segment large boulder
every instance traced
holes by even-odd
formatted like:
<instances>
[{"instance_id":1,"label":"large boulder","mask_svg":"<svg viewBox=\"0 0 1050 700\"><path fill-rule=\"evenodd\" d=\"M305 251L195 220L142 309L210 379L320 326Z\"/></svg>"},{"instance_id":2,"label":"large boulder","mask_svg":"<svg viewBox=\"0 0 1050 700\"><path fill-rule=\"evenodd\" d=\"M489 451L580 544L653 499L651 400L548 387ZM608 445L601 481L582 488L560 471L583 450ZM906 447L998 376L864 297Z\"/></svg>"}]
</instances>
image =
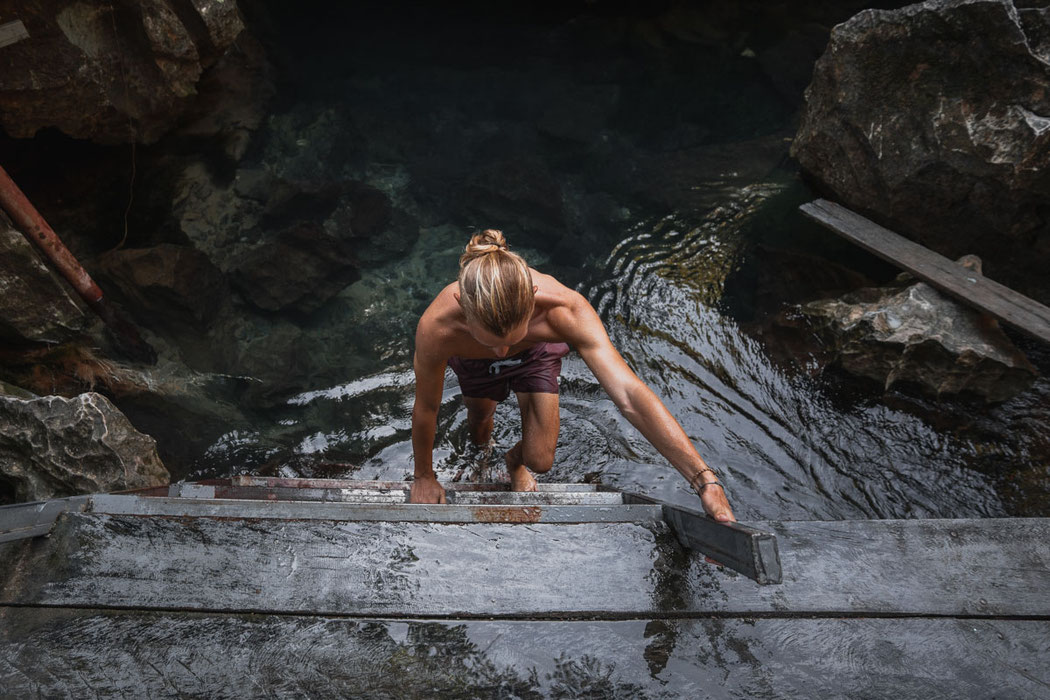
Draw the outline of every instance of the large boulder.
<instances>
[{"instance_id":1,"label":"large boulder","mask_svg":"<svg viewBox=\"0 0 1050 700\"><path fill-rule=\"evenodd\" d=\"M817 186L848 205L951 257L974 251L995 267L995 277L1009 281L1041 280L1050 257L1050 98L1050 8L1018 9L1011 0L932 0L893 11L866 10L833 29L827 50L816 64L792 152Z\"/></svg>"},{"instance_id":2,"label":"large boulder","mask_svg":"<svg viewBox=\"0 0 1050 700\"><path fill-rule=\"evenodd\" d=\"M86 393L70 399L54 396L26 399L0 395L0 486L0 499L17 502L168 484L169 474L158 457L154 440L138 432L122 414L104 397L96 393Z\"/></svg>"},{"instance_id":3,"label":"large boulder","mask_svg":"<svg viewBox=\"0 0 1050 700\"><path fill-rule=\"evenodd\" d=\"M67 285L46 265L31 243L13 226L9 218L0 210L0 346L9 344L60 343L75 337L97 322L97 318L70 291Z\"/></svg>"},{"instance_id":4,"label":"large boulder","mask_svg":"<svg viewBox=\"0 0 1050 700\"><path fill-rule=\"evenodd\" d=\"M67 135L103 143L152 142L171 129L194 102L202 72L218 60L245 29L235 0L116 0L108 3L62 0L25 0L3 18L22 20L30 37L0 50L0 125L11 137L28 138L44 127L56 127Z\"/></svg>"},{"instance_id":5,"label":"large boulder","mask_svg":"<svg viewBox=\"0 0 1050 700\"><path fill-rule=\"evenodd\" d=\"M904 287L864 288L835 299L825 299L802 305L801 310L824 341L834 361L850 373L879 381L887 389L898 383L907 383L935 396L973 394L993 402L1006 400L1029 387L1037 375L1036 369L1006 336L995 320L948 298L926 283L917 282ZM979 262L970 257L962 260L979 275Z\"/></svg>"}]
</instances>

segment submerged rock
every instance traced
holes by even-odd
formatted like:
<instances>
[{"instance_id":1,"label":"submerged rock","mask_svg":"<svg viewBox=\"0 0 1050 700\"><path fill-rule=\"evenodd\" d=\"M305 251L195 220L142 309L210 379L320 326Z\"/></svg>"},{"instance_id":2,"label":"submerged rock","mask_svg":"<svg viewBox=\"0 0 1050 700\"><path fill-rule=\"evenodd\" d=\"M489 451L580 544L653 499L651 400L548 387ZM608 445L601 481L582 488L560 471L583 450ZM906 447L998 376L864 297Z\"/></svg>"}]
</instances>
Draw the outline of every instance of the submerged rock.
<instances>
[{"instance_id":1,"label":"submerged rock","mask_svg":"<svg viewBox=\"0 0 1050 700\"><path fill-rule=\"evenodd\" d=\"M792 151L807 174L846 205L869 214L894 229L952 257L971 250L996 263L997 276L1005 280L1014 266L1019 280L1027 274L1038 284L1050 258L1050 220L1045 213L1050 187L1050 50L1050 9L1018 9L1011 0L932 0L893 11L866 10L833 29L827 50L816 65Z\"/></svg>"},{"instance_id":2,"label":"submerged rock","mask_svg":"<svg viewBox=\"0 0 1050 700\"><path fill-rule=\"evenodd\" d=\"M146 325L153 327L184 324L204 329L213 320L229 293L223 275L204 254L191 247L163 244L155 247L112 251L95 260L100 272L112 282L136 317Z\"/></svg>"},{"instance_id":3,"label":"submerged rock","mask_svg":"<svg viewBox=\"0 0 1050 700\"><path fill-rule=\"evenodd\" d=\"M196 86L204 70L218 59L245 29L235 0L195 0L191 3L162 0L119 0L107 4L50 0L25 0L3 18L22 20L30 36L0 51L0 124L7 133L17 138L31 137L42 128L55 127L71 137L90 139L101 143L152 142L171 129L197 98Z\"/></svg>"},{"instance_id":4,"label":"submerged rock","mask_svg":"<svg viewBox=\"0 0 1050 700\"><path fill-rule=\"evenodd\" d=\"M0 433L0 482L4 487L0 498L17 502L161 485L169 483L169 474L158 457L154 440L136 430L124 415L98 393L86 393L70 399L54 396L26 399L0 395L0 423L5 427Z\"/></svg>"},{"instance_id":5,"label":"submerged rock","mask_svg":"<svg viewBox=\"0 0 1050 700\"><path fill-rule=\"evenodd\" d=\"M888 389L899 381L913 384L934 395L976 394L989 401L1003 401L1028 388L1037 375L1036 369L1005 335L995 320L948 298L926 283L918 282L903 288L865 288L836 299L820 300L803 305L801 310L830 349L835 362L850 373L879 381Z\"/></svg>"}]
</instances>

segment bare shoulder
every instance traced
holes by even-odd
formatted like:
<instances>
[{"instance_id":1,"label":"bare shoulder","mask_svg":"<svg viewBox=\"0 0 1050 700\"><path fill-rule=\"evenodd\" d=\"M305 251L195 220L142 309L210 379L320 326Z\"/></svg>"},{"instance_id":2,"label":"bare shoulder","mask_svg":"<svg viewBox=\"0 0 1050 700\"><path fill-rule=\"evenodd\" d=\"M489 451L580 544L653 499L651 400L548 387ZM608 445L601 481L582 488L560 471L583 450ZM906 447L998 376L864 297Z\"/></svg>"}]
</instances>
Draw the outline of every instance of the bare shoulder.
<instances>
[{"instance_id":1,"label":"bare shoulder","mask_svg":"<svg viewBox=\"0 0 1050 700\"><path fill-rule=\"evenodd\" d=\"M415 341L417 354L437 359L444 354L449 354L445 351L457 338L457 329L461 321L459 307L454 295L458 285L454 282L443 288L422 314L417 324Z\"/></svg>"},{"instance_id":2,"label":"bare shoulder","mask_svg":"<svg viewBox=\"0 0 1050 700\"><path fill-rule=\"evenodd\" d=\"M596 336L605 336L604 328L597 314L587 299L580 293L567 287L553 277L533 271L533 278L537 288L537 302L546 309L546 321L554 331L572 345L576 346Z\"/></svg>"}]
</instances>

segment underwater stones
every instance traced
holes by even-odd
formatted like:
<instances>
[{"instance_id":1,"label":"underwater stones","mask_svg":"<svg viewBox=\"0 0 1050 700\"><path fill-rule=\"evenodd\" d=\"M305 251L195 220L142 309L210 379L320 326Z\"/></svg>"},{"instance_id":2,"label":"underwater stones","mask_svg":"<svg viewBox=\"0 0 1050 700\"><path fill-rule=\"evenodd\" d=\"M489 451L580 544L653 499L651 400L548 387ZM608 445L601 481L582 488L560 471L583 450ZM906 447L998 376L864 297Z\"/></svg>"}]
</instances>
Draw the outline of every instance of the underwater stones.
<instances>
[{"instance_id":1,"label":"underwater stones","mask_svg":"<svg viewBox=\"0 0 1050 700\"><path fill-rule=\"evenodd\" d=\"M4 343L59 343L72 339L98 321L68 289L62 280L46 265L33 247L15 227L4 213L0 211L0 340Z\"/></svg>"},{"instance_id":2,"label":"underwater stones","mask_svg":"<svg viewBox=\"0 0 1050 700\"><path fill-rule=\"evenodd\" d=\"M1017 9L1010 0L934 0L891 11L866 10L833 29L827 50L816 64L792 152L815 183L845 204L951 257L972 250L995 262L1003 280L1025 279L1038 285L1050 258L1050 218L1045 207L1050 191L1050 68L1047 58L1050 14L1046 9Z\"/></svg>"},{"instance_id":3,"label":"underwater stones","mask_svg":"<svg viewBox=\"0 0 1050 700\"><path fill-rule=\"evenodd\" d=\"M31 37L0 51L0 124L9 135L26 139L44 127L56 127L65 134L102 143L153 142L174 127L197 97L196 87L203 71L217 60L245 29L234 0L196 0L192 3L172 0L119 0L105 5L86 1L26 0L4 18L22 20Z\"/></svg>"},{"instance_id":4,"label":"underwater stones","mask_svg":"<svg viewBox=\"0 0 1050 700\"><path fill-rule=\"evenodd\" d=\"M202 329L206 328L215 317L229 293L224 277L205 254L190 247L171 244L162 244L151 248L127 249L108 252L96 260L96 265L102 275L118 288L125 304L140 321L149 326L162 325L173 321L178 324L186 324Z\"/></svg>"},{"instance_id":5,"label":"underwater stones","mask_svg":"<svg viewBox=\"0 0 1050 700\"><path fill-rule=\"evenodd\" d=\"M537 158L524 157L501 159L486 163L473 170L466 180L463 195L465 208L474 216L478 228L503 228L513 235L513 240L519 245L532 245L536 242L557 243L566 233L568 226L561 188L544 162Z\"/></svg>"},{"instance_id":6,"label":"underwater stones","mask_svg":"<svg viewBox=\"0 0 1050 700\"><path fill-rule=\"evenodd\" d=\"M304 312L314 311L359 277L356 260L350 247L343 241L325 232L320 225L304 222L292 226L275 237L247 252L235 262L232 278L234 284L248 302L265 311L277 311L292 309Z\"/></svg>"},{"instance_id":7,"label":"underwater stones","mask_svg":"<svg viewBox=\"0 0 1050 700\"><path fill-rule=\"evenodd\" d=\"M620 96L620 87L611 83L607 85L575 85L552 98L537 121L537 128L539 132L555 138L589 144L600 138L608 122L615 112Z\"/></svg>"},{"instance_id":8,"label":"underwater stones","mask_svg":"<svg viewBox=\"0 0 1050 700\"><path fill-rule=\"evenodd\" d=\"M835 362L850 373L878 381L888 389L899 382L906 382L936 396L970 393L992 402L1005 400L1028 388L1038 373L1024 355L1011 343L995 320L948 298L926 283L918 282L905 287L865 288L836 299L825 299L804 304L800 310L825 343Z\"/></svg>"},{"instance_id":9,"label":"underwater stones","mask_svg":"<svg viewBox=\"0 0 1050 700\"><path fill-rule=\"evenodd\" d=\"M26 399L0 395L0 480L5 486L3 497L18 502L168 484L169 474L158 457L154 440L136 430L124 415L98 393L85 393L70 399L54 396Z\"/></svg>"}]
</instances>

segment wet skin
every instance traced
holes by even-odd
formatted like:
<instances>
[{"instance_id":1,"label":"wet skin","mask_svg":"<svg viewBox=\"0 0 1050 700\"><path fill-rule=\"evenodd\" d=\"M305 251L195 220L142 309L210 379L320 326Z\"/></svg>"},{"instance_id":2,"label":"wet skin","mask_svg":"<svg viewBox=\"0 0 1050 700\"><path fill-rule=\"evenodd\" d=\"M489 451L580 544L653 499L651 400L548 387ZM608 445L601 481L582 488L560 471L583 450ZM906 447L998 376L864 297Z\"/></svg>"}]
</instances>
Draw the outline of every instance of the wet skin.
<instances>
[{"instance_id":1,"label":"wet skin","mask_svg":"<svg viewBox=\"0 0 1050 700\"><path fill-rule=\"evenodd\" d=\"M420 319L417 329L414 362L416 390L412 427L415 473L410 499L414 503L445 503L444 491L432 470L432 454L445 370L449 357L496 359L519 353L539 342L564 342L574 347L621 412L680 473L700 488L703 483L717 482L717 474L706 465L682 429L653 392L634 373L613 346L598 315L584 297L549 276L530 269L535 285L535 308L530 319L502 337L467 322L459 303L458 284L454 282L439 293ZM522 439L507 452L506 460L513 490L535 491L534 473L544 473L551 468L560 425L557 394L516 393L522 415ZM465 397L471 438L482 445L491 437L493 415L497 401ZM708 487L699 491L704 511L719 521L736 520L721 487Z\"/></svg>"}]
</instances>

